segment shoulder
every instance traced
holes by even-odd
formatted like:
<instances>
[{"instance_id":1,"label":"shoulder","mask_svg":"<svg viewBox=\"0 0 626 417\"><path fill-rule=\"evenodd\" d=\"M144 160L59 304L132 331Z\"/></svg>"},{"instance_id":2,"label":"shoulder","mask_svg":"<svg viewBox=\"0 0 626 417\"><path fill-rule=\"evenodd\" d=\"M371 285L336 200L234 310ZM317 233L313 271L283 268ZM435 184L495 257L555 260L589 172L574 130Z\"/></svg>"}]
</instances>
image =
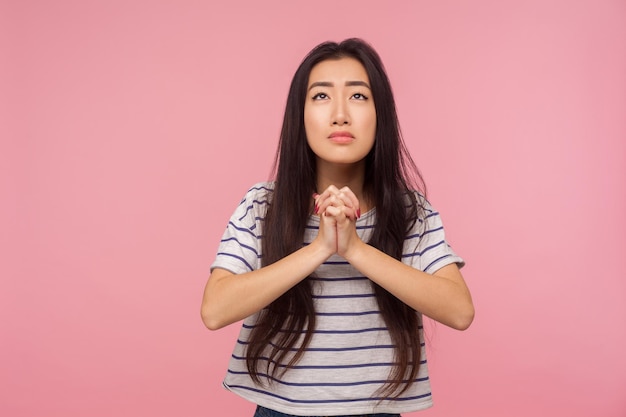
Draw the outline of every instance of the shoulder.
<instances>
[{"instance_id":1,"label":"shoulder","mask_svg":"<svg viewBox=\"0 0 626 417\"><path fill-rule=\"evenodd\" d=\"M242 203L246 201L250 202L257 201L266 201L270 199L273 194L274 190L274 182L268 182L259 182L251 186L246 193L243 199L242 198Z\"/></svg>"},{"instance_id":2,"label":"shoulder","mask_svg":"<svg viewBox=\"0 0 626 417\"><path fill-rule=\"evenodd\" d=\"M250 187L243 197L239 202L238 206L233 214L232 218L242 221L246 218L253 222L259 218L263 218L268 205L270 204L271 197L274 187L272 182L259 182Z\"/></svg>"},{"instance_id":3,"label":"shoulder","mask_svg":"<svg viewBox=\"0 0 626 417\"><path fill-rule=\"evenodd\" d=\"M412 190L411 192L405 195L405 200L407 209L410 209L412 212L414 217L421 221L427 218L438 214L437 212L426 197L425 194L420 191L416 190Z\"/></svg>"}]
</instances>

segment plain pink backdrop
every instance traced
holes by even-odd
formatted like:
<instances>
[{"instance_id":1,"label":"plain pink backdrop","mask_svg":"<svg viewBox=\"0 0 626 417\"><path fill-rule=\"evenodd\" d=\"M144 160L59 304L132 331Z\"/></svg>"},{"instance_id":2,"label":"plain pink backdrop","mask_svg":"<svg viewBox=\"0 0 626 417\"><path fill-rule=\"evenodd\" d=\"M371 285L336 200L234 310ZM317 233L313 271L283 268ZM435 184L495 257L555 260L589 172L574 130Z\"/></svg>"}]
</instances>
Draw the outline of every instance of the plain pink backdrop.
<instances>
[{"instance_id":1,"label":"plain pink backdrop","mask_svg":"<svg viewBox=\"0 0 626 417\"><path fill-rule=\"evenodd\" d=\"M2 231L0 235L0 416L252 416L253 405L222 389L221 383L238 329L237 324L213 333L203 327L199 314L201 295L219 239L231 212L251 183L268 179L290 78L305 53L320 41L358 36L372 43L384 60L394 87L404 136L428 184L431 200L442 213L453 247L468 260L464 273L473 293L478 316L466 333L431 324L429 354L436 407L410 416L516 416L622 417L626 415L626 280L623 267L626 225L626 1L610 1L309 1L12 1L0 2L0 178Z\"/></svg>"}]
</instances>

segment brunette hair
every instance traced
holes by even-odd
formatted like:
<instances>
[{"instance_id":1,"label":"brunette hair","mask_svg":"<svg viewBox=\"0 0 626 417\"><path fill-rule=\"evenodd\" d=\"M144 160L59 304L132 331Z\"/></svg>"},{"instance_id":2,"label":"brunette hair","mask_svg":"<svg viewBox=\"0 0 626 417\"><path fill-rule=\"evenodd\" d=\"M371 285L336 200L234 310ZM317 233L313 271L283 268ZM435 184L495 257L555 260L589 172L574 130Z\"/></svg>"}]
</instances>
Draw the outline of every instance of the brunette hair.
<instances>
[{"instance_id":1,"label":"brunette hair","mask_svg":"<svg viewBox=\"0 0 626 417\"><path fill-rule=\"evenodd\" d=\"M369 79L376 112L376 129L374 146L366 157L364 193L376 209L376 224L369 244L397 259L401 258L406 233L423 214L413 191L418 190L425 194L424 182L402 139L391 86L380 58L375 50L363 40L352 38L339 43L325 42L315 47L304 59L294 75L288 95L277 154L274 162L275 188L265 217L262 247L262 265L269 265L302 247L305 227L312 208L311 194L316 192L316 157L307 142L304 123L304 109L310 72L315 65L323 61L349 57L358 60L366 70ZM252 379L261 384L262 373L266 375L268 381L285 372L301 358L313 335L316 323L316 314L313 303L310 281L305 279L281 296L260 312L258 322L251 332L247 349L247 367ZM420 320L417 312L373 282L378 304L395 348L395 360L386 385L379 390L384 397L399 396L413 383L417 376L420 362L421 342L419 335ZM268 361L265 366L261 367L261 361Z\"/></svg>"}]
</instances>

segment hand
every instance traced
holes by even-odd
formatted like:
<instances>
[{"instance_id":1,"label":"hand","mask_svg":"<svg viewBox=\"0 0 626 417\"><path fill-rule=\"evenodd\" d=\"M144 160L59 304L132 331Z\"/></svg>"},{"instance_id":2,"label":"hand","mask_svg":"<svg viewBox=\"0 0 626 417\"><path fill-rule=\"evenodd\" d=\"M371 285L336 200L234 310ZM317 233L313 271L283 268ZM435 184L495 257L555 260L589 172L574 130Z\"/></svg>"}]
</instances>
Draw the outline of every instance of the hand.
<instances>
[{"instance_id":1,"label":"hand","mask_svg":"<svg viewBox=\"0 0 626 417\"><path fill-rule=\"evenodd\" d=\"M330 248L332 247L334 253L344 256L347 251L356 243L361 242L356 232L356 221L360 216L360 208L359 201L355 194L347 186L339 189L331 184L322 194L314 195L316 208L316 212L320 214L320 231L318 237Z\"/></svg>"},{"instance_id":2,"label":"hand","mask_svg":"<svg viewBox=\"0 0 626 417\"><path fill-rule=\"evenodd\" d=\"M323 214L328 207L334 207L339 209L349 218L355 221L361 216L359 200L349 187L344 187L340 189L333 185L330 185L325 191L320 194L314 194L316 209L316 213ZM334 209L330 211L337 213Z\"/></svg>"}]
</instances>

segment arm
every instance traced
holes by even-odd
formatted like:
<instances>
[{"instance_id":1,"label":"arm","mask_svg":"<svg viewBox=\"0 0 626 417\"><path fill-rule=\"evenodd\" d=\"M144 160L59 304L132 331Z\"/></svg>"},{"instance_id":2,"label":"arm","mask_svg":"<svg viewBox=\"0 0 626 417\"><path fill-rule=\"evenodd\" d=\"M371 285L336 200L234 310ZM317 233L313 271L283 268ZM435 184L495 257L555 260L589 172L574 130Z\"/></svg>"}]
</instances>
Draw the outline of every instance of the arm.
<instances>
[{"instance_id":1,"label":"arm","mask_svg":"<svg viewBox=\"0 0 626 417\"><path fill-rule=\"evenodd\" d=\"M332 251L325 247L320 240L316 239L310 244L272 264L257 270L241 274L234 274L223 269L217 268L213 270L205 288L201 308L201 315L204 323L210 330L215 330L240 320L262 309L310 274L331 255Z\"/></svg>"},{"instance_id":2,"label":"arm","mask_svg":"<svg viewBox=\"0 0 626 417\"><path fill-rule=\"evenodd\" d=\"M343 256L357 269L370 279L380 285L402 301L416 310L435 320L455 329L464 330L470 326L474 316L474 309L470 293L456 264L450 264L441 268L432 275L407 265L363 242L359 239Z\"/></svg>"},{"instance_id":3,"label":"arm","mask_svg":"<svg viewBox=\"0 0 626 417\"><path fill-rule=\"evenodd\" d=\"M214 330L243 319L265 307L313 272L337 250L336 232L334 223L321 216L318 234L312 242L291 254L270 265L248 272L236 274L218 267L213 269L204 291L201 308L201 314L203 322L209 329ZM232 217L237 218L243 213L250 213L244 203L242 212ZM248 214L254 218L256 214Z\"/></svg>"},{"instance_id":4,"label":"arm","mask_svg":"<svg viewBox=\"0 0 626 417\"><path fill-rule=\"evenodd\" d=\"M355 198L350 190L342 189L341 192L331 192L336 198L321 196L320 206L326 215L331 216L336 225L337 241L337 253L344 258L364 275L381 286L409 306L431 318L455 329L464 330L468 328L474 318L474 308L470 293L456 264L450 264L441 268L431 275L404 263L363 242L356 233L354 211L352 202ZM349 194L350 198L342 197Z\"/></svg>"}]
</instances>

